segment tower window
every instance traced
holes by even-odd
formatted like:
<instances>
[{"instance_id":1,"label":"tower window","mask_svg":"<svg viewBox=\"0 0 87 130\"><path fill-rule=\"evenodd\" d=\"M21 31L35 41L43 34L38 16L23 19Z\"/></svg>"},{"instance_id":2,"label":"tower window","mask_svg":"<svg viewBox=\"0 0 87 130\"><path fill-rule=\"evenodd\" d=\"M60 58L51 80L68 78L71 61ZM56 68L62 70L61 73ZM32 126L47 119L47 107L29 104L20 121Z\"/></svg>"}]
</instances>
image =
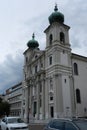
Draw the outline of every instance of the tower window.
<instances>
[{"instance_id":1,"label":"tower window","mask_svg":"<svg viewBox=\"0 0 87 130\"><path fill-rule=\"evenodd\" d=\"M74 74L77 75L78 75L78 67L77 63L74 63Z\"/></svg>"},{"instance_id":2,"label":"tower window","mask_svg":"<svg viewBox=\"0 0 87 130\"><path fill-rule=\"evenodd\" d=\"M53 39L53 35L51 34L50 33L49 40L50 46L52 43Z\"/></svg>"},{"instance_id":3,"label":"tower window","mask_svg":"<svg viewBox=\"0 0 87 130\"><path fill-rule=\"evenodd\" d=\"M52 56L50 56L49 59L49 65L52 65Z\"/></svg>"},{"instance_id":4,"label":"tower window","mask_svg":"<svg viewBox=\"0 0 87 130\"><path fill-rule=\"evenodd\" d=\"M76 89L76 99L77 103L81 103L81 101L80 90L78 89Z\"/></svg>"},{"instance_id":5,"label":"tower window","mask_svg":"<svg viewBox=\"0 0 87 130\"><path fill-rule=\"evenodd\" d=\"M63 43L65 42L65 37L63 32L60 32L60 42Z\"/></svg>"}]
</instances>

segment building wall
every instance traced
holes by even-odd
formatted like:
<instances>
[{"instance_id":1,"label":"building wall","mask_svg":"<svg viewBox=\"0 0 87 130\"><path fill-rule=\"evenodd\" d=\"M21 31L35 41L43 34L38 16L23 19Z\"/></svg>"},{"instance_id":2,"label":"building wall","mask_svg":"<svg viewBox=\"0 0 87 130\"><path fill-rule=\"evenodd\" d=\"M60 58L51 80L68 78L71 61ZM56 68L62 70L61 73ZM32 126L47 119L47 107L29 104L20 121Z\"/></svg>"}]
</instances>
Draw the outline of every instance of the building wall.
<instances>
[{"instance_id":1,"label":"building wall","mask_svg":"<svg viewBox=\"0 0 87 130\"><path fill-rule=\"evenodd\" d=\"M10 109L10 115L13 116L21 116L21 112L22 100L22 83L20 83L18 84L14 86L13 86L7 90L6 91L6 96L7 100L9 103L11 108Z\"/></svg>"},{"instance_id":2,"label":"building wall","mask_svg":"<svg viewBox=\"0 0 87 130\"><path fill-rule=\"evenodd\" d=\"M76 55L76 57L74 53L72 60L72 64L73 70L74 83L75 95L76 97L76 89L79 89L80 91L80 95L81 101L79 104L76 99L76 106L77 110L76 108L76 114L79 116L87 116L87 103L86 99L87 91L87 58L85 57L83 57ZM78 70L78 74L76 75L74 72L74 63L78 64L77 65Z\"/></svg>"},{"instance_id":3,"label":"building wall","mask_svg":"<svg viewBox=\"0 0 87 130\"><path fill-rule=\"evenodd\" d=\"M86 92L87 86L86 88L87 80L86 81L87 73L86 69L87 62L87 58L85 57L80 56L71 53L71 48L69 38L69 31L70 27L62 23L55 22L50 25L47 28L44 32L45 32L46 36L46 47L44 51L42 51L38 48L32 48L34 49L28 48L24 53L25 60L24 65L24 73L25 77L23 87L24 85L25 93L26 93L25 98L25 108L22 109L24 109L26 121L27 121L29 117L29 122L31 119L40 120L47 120L52 118L72 116L76 116L76 115L80 116L84 116L86 113L87 109L85 97L86 97ZM77 63L78 69L78 75L74 75L73 64L74 62ZM78 100L80 100L77 102L76 94L76 89L80 89L77 92L79 92L79 96ZM64 37L63 41L61 41L60 34L62 32ZM81 97L81 102L80 99L80 95ZM50 38L51 35L51 40Z\"/></svg>"}]
</instances>

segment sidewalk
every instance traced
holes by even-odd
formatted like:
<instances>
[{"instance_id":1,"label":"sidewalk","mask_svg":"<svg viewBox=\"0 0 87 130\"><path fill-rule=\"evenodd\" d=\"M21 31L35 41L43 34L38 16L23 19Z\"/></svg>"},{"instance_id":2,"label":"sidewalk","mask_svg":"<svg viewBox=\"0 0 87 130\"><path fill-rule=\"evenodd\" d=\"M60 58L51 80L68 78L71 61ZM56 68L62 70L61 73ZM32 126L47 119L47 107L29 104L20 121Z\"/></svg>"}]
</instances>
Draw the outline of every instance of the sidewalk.
<instances>
[{"instance_id":1,"label":"sidewalk","mask_svg":"<svg viewBox=\"0 0 87 130\"><path fill-rule=\"evenodd\" d=\"M29 126L29 130L43 130L45 126L45 124L41 124L37 123L39 124L30 124Z\"/></svg>"}]
</instances>

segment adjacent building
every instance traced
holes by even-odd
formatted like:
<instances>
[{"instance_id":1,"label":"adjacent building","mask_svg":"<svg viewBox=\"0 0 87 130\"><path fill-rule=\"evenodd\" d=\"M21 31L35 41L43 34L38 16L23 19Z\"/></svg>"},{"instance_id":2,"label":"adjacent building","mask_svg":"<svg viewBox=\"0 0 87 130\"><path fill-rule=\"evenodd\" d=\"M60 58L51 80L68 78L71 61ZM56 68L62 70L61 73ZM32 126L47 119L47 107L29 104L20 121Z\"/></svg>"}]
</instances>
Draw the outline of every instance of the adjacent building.
<instances>
[{"instance_id":1,"label":"adjacent building","mask_svg":"<svg viewBox=\"0 0 87 130\"><path fill-rule=\"evenodd\" d=\"M13 116L21 116L22 100L22 83L23 82L19 83L13 86L6 90L6 98L10 105L10 115Z\"/></svg>"},{"instance_id":2,"label":"adjacent building","mask_svg":"<svg viewBox=\"0 0 87 130\"><path fill-rule=\"evenodd\" d=\"M55 5L54 11L49 17L49 26L45 29L46 39L46 46L45 50L40 50L38 41L35 40L35 36L33 33L32 39L27 44L28 47L26 51L25 49L24 56L24 76L25 78L23 82L23 91L24 95L23 98L24 106L22 106L22 114L25 119L28 120L32 117L36 120L47 120L51 118L63 117L70 116L86 116L87 112L87 102L86 98L87 90L87 57L79 56L81 55L73 54L71 51L71 47L69 37L69 31L70 27L64 23L64 15L60 12L58 10L57 5Z\"/></svg>"}]
</instances>

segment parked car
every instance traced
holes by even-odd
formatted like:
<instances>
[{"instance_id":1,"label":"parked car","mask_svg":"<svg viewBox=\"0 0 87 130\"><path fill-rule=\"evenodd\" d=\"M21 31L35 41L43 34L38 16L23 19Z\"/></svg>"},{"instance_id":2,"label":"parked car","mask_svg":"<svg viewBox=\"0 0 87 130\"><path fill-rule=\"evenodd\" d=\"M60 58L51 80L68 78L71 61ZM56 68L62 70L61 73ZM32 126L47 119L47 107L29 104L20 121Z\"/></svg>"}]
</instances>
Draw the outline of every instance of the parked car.
<instances>
[{"instance_id":1,"label":"parked car","mask_svg":"<svg viewBox=\"0 0 87 130\"><path fill-rule=\"evenodd\" d=\"M29 130L28 125L25 123L24 122L20 117L4 117L1 121L1 130L19 130L17 129L24 130Z\"/></svg>"},{"instance_id":2,"label":"parked car","mask_svg":"<svg viewBox=\"0 0 87 130\"><path fill-rule=\"evenodd\" d=\"M0 123L0 130L1 130L1 121Z\"/></svg>"},{"instance_id":3,"label":"parked car","mask_svg":"<svg viewBox=\"0 0 87 130\"><path fill-rule=\"evenodd\" d=\"M54 119L49 122L45 127L44 130L87 130L87 119L81 119L77 118L79 119L73 118L75 119Z\"/></svg>"}]
</instances>

